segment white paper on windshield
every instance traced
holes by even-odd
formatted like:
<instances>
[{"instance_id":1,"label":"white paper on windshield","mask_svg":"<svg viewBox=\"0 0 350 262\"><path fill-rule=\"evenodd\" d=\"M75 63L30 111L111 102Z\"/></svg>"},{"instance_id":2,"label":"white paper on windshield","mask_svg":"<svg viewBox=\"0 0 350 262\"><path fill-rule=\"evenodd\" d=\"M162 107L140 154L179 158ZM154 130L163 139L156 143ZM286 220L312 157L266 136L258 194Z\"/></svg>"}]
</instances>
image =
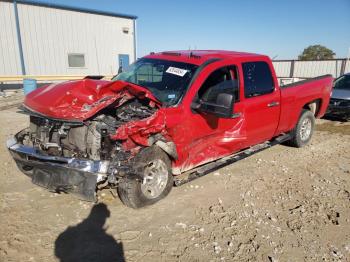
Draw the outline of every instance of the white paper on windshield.
<instances>
[{"instance_id":1,"label":"white paper on windshield","mask_svg":"<svg viewBox=\"0 0 350 262\"><path fill-rule=\"evenodd\" d=\"M187 70L174 67L170 67L165 71L168 73L183 77L187 72Z\"/></svg>"}]
</instances>

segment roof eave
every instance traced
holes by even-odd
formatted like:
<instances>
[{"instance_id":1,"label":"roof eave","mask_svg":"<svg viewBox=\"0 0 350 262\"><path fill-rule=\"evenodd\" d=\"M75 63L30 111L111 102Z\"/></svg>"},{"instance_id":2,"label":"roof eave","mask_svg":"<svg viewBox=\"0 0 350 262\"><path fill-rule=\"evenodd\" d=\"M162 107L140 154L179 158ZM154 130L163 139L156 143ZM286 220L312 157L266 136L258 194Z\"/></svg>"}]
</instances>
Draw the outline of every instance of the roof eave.
<instances>
[{"instance_id":1,"label":"roof eave","mask_svg":"<svg viewBox=\"0 0 350 262\"><path fill-rule=\"evenodd\" d=\"M93 9L84 8L68 6L68 5L55 4L39 2L28 0L15 0L19 4L23 4L42 7L52 8L64 10L80 12L94 14L108 16L123 18L135 20L139 17L132 15L113 12L104 11ZM0 1L9 2L13 2L15 1L8 0L0 0Z\"/></svg>"}]
</instances>

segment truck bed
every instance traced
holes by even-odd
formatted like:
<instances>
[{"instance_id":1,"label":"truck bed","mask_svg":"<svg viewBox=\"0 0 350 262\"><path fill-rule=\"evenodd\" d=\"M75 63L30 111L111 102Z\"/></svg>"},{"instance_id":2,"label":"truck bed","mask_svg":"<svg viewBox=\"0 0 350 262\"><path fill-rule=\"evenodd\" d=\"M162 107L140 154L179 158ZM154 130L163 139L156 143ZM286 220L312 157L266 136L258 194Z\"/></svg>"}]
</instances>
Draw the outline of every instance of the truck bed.
<instances>
[{"instance_id":1,"label":"truck bed","mask_svg":"<svg viewBox=\"0 0 350 262\"><path fill-rule=\"evenodd\" d=\"M289 131L294 128L300 115L301 111L305 106L311 102L316 102L317 106L315 116L319 118L323 116L325 113L329 103L331 90L332 89L333 77L330 75L324 75L318 77L301 81L294 83L288 84L280 87L281 97L281 108L280 121L278 129L275 135L285 132Z\"/></svg>"},{"instance_id":2,"label":"truck bed","mask_svg":"<svg viewBox=\"0 0 350 262\"><path fill-rule=\"evenodd\" d=\"M316 76L318 77L308 79L295 82L289 84L283 85L280 86L281 89L293 87L310 82L328 77L332 77L332 75L330 74L325 74L327 75Z\"/></svg>"}]
</instances>

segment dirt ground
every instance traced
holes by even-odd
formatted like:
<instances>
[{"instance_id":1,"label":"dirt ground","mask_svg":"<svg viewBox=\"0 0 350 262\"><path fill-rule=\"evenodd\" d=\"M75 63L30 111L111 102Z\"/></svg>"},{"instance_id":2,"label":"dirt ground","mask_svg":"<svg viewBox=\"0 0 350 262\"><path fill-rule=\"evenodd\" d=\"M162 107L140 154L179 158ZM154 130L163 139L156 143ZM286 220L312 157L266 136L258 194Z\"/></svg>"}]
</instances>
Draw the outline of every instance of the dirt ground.
<instances>
[{"instance_id":1,"label":"dirt ground","mask_svg":"<svg viewBox=\"0 0 350 262\"><path fill-rule=\"evenodd\" d=\"M168 197L155 205L143 209L135 210L126 207L108 191L102 192L102 202L97 205L81 201L70 195L57 195L33 185L29 179L18 171L5 146L5 142L8 137L27 125L27 117L10 110L0 111L0 261L77 261L312 261L350 261L350 123L324 120L317 120L317 130L310 144L304 148L297 149L279 145L172 190Z\"/></svg>"}]
</instances>

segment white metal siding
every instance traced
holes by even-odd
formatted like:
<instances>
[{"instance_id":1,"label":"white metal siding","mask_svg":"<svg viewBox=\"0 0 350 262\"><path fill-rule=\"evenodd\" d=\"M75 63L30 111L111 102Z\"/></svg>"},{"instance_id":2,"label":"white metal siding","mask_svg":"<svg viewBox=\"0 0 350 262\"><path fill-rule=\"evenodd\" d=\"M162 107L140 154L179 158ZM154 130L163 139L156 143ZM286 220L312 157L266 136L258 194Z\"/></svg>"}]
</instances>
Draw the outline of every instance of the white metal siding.
<instances>
[{"instance_id":1,"label":"white metal siding","mask_svg":"<svg viewBox=\"0 0 350 262\"><path fill-rule=\"evenodd\" d=\"M26 72L29 75L76 75L99 74L115 74L118 69L118 54L129 54L131 62L134 60L133 33L133 20L131 19L100 15L45 7L22 4L18 4L18 10ZM81 53L85 55L85 68L70 68L68 65L68 53ZM129 34L123 33L122 29L124 26L129 28Z\"/></svg>"},{"instance_id":2,"label":"white metal siding","mask_svg":"<svg viewBox=\"0 0 350 262\"><path fill-rule=\"evenodd\" d=\"M21 67L19 55L17 40L17 34L13 3L7 2L0 2L0 75L21 75Z\"/></svg>"},{"instance_id":3,"label":"white metal siding","mask_svg":"<svg viewBox=\"0 0 350 262\"><path fill-rule=\"evenodd\" d=\"M294 67L293 78L310 78L320 76L320 75L331 74L335 77L341 76L342 64L345 60L339 59L338 60L308 61L294 61ZM274 61L273 63L276 73L279 78L286 78L290 77L292 61ZM346 61L344 73L350 72L350 61Z\"/></svg>"},{"instance_id":4,"label":"white metal siding","mask_svg":"<svg viewBox=\"0 0 350 262\"><path fill-rule=\"evenodd\" d=\"M295 63L294 72L294 76L297 77L307 77L305 78L320 76L320 75L331 74L334 76L338 75L337 74L336 65L336 61L299 61Z\"/></svg>"},{"instance_id":5,"label":"white metal siding","mask_svg":"<svg viewBox=\"0 0 350 262\"><path fill-rule=\"evenodd\" d=\"M291 64L290 62L273 62L273 65L277 76L282 77L289 77L290 72Z\"/></svg>"},{"instance_id":6,"label":"white metal siding","mask_svg":"<svg viewBox=\"0 0 350 262\"><path fill-rule=\"evenodd\" d=\"M350 60L348 60L346 65L345 68L345 73L350 73Z\"/></svg>"}]
</instances>

